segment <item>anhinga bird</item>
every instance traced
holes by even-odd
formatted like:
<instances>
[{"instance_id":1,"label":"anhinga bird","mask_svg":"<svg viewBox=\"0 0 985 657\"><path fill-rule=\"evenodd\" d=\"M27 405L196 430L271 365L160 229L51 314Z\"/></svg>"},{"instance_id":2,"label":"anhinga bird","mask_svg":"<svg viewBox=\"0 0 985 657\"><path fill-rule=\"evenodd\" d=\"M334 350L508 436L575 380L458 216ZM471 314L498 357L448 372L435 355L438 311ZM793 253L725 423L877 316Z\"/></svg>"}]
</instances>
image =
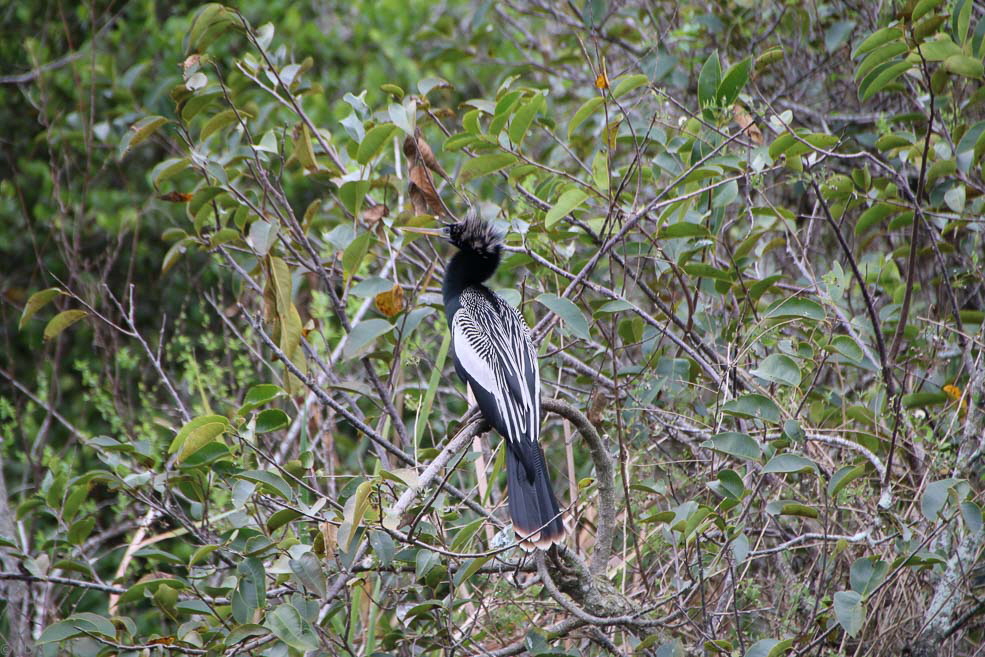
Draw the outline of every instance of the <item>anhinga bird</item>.
<instances>
[{"instance_id":1,"label":"anhinga bird","mask_svg":"<svg viewBox=\"0 0 985 657\"><path fill-rule=\"evenodd\" d=\"M508 485L508 505L515 532L523 549L545 548L562 541L565 529L539 442L540 428L540 381L536 351L527 325L519 312L484 284L494 273L500 262L503 236L471 209L463 221L446 225L443 229L406 229L445 238L459 249L446 267L443 288L445 312L452 336L455 370L471 391L485 419L506 441L506 465Z\"/></svg>"}]
</instances>

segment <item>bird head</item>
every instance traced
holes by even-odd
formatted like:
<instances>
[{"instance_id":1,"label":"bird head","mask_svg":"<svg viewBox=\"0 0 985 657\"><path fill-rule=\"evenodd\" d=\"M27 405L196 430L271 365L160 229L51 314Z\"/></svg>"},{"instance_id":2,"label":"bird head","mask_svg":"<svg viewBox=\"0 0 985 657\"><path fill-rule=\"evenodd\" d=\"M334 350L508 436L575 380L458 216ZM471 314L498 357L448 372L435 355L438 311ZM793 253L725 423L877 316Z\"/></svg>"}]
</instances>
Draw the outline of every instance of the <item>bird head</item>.
<instances>
[{"instance_id":1,"label":"bird head","mask_svg":"<svg viewBox=\"0 0 985 657\"><path fill-rule=\"evenodd\" d=\"M448 241L461 250L473 252L480 255L498 253L503 243L503 234L495 228L493 224L481 218L476 210L472 207L463 220L456 222L443 222L442 226L438 228L404 226L403 230L442 238Z\"/></svg>"}]
</instances>

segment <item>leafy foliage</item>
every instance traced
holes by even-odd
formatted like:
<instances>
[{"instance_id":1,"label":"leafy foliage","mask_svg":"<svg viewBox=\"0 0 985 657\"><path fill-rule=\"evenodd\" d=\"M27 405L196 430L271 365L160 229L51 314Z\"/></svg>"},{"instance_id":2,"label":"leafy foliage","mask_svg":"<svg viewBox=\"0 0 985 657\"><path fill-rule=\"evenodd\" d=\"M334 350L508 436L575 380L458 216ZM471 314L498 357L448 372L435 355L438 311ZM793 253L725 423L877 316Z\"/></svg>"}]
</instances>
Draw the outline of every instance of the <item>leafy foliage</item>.
<instances>
[{"instance_id":1,"label":"leafy foliage","mask_svg":"<svg viewBox=\"0 0 985 657\"><path fill-rule=\"evenodd\" d=\"M648 655L973 654L981 643L982 457L985 452L985 313L983 205L985 22L970 0L910 2L896 9L779 3L401 3L384 0L326 7L293 3L81 6L67 13L22 2L2 18L24 41L4 43L2 213L4 359L0 391L4 500L0 520L7 639L18 653L93 655L162 650L178 654L643 654ZM545 417L544 444L570 532L566 548L547 557L521 552L504 520L504 457L499 439L482 439L448 362L450 343L438 293L447 247L400 229L459 217L470 204L508 232L506 257L494 283L533 326L550 413Z\"/></svg>"}]
</instances>

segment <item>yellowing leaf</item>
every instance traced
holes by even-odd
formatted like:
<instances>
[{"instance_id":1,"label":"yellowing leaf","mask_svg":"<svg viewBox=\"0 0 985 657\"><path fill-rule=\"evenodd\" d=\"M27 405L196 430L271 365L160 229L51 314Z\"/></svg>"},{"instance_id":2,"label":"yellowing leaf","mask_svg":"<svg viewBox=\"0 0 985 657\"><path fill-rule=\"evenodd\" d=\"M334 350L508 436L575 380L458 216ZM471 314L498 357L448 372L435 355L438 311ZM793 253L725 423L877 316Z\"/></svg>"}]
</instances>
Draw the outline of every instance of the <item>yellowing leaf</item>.
<instances>
[{"instance_id":1,"label":"yellowing leaf","mask_svg":"<svg viewBox=\"0 0 985 657\"><path fill-rule=\"evenodd\" d=\"M21 330L26 323L42 308L58 296L65 293L60 288L52 287L35 293L29 298L18 324L18 330Z\"/></svg>"},{"instance_id":2,"label":"yellowing leaf","mask_svg":"<svg viewBox=\"0 0 985 657\"><path fill-rule=\"evenodd\" d=\"M316 160L310 136L308 132L307 126L302 124L295 145L295 155L303 167L310 171L316 171L319 167Z\"/></svg>"},{"instance_id":3,"label":"yellowing leaf","mask_svg":"<svg viewBox=\"0 0 985 657\"><path fill-rule=\"evenodd\" d=\"M402 288L399 284L394 286L391 290L379 293L375 296L374 301L376 306L381 313L389 319L400 313L404 308L404 293Z\"/></svg>"},{"instance_id":4,"label":"yellowing leaf","mask_svg":"<svg viewBox=\"0 0 985 657\"><path fill-rule=\"evenodd\" d=\"M43 333L43 340L46 342L56 337L63 331L70 326L88 315L88 311L75 309L76 310L67 310L60 313L50 320L46 326Z\"/></svg>"}]
</instances>

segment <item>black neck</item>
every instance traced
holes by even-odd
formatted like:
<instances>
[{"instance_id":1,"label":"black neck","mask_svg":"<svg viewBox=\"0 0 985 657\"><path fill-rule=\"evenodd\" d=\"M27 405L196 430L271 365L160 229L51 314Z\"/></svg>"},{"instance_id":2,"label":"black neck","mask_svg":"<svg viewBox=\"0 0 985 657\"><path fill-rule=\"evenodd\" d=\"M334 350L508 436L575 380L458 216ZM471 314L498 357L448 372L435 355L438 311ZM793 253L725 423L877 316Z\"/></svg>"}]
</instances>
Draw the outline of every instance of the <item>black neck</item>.
<instances>
[{"instance_id":1,"label":"black neck","mask_svg":"<svg viewBox=\"0 0 985 657\"><path fill-rule=\"evenodd\" d=\"M478 252L470 250L461 250L456 253L446 267L443 288L443 296L446 303L450 298L458 296L467 286L480 284L489 279L494 273L500 262L500 247L496 246L491 252Z\"/></svg>"}]
</instances>

